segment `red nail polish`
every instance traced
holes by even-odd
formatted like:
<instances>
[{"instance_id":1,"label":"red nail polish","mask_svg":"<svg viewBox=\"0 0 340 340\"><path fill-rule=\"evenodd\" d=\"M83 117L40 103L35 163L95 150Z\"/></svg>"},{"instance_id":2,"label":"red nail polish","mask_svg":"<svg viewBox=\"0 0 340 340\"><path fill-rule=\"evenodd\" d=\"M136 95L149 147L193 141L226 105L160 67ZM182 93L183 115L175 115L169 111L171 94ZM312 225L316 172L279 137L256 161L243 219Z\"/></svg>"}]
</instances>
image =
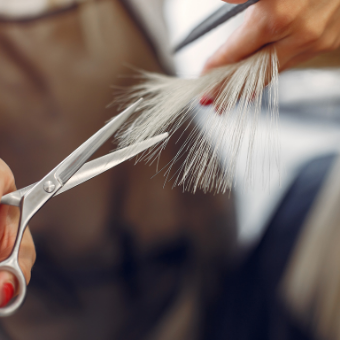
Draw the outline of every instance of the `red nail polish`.
<instances>
[{"instance_id":1,"label":"red nail polish","mask_svg":"<svg viewBox=\"0 0 340 340\"><path fill-rule=\"evenodd\" d=\"M3 300L0 307L5 307L8 303L13 297L14 293L14 288L12 284L10 283L5 283L2 290Z\"/></svg>"},{"instance_id":2,"label":"red nail polish","mask_svg":"<svg viewBox=\"0 0 340 340\"><path fill-rule=\"evenodd\" d=\"M211 97L204 95L200 100L200 104L203 106L207 106L212 105L214 101Z\"/></svg>"}]
</instances>

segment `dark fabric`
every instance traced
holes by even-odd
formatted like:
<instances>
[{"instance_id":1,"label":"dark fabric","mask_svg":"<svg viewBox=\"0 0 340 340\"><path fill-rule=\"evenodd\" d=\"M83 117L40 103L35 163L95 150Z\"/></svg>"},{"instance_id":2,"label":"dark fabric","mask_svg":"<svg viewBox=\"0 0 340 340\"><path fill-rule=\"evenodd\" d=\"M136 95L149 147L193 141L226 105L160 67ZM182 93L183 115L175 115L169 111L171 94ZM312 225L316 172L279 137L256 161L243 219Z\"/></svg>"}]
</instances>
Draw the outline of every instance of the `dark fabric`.
<instances>
[{"instance_id":1,"label":"dark fabric","mask_svg":"<svg viewBox=\"0 0 340 340\"><path fill-rule=\"evenodd\" d=\"M57 264L49 256L48 250L40 243L36 242L37 254L37 260L32 273L32 279L30 283L30 290L33 294L38 293L42 295L50 310L58 312L83 309L82 303L78 296L78 291L85 288L90 289L99 289L109 284L114 284L121 287L122 302L132 311L129 319L125 320L125 324L121 326L120 334L116 335L114 339L142 339L162 318L171 306L180 292L185 278L192 267L192 246L189 239L183 236L152 249L141 257L136 251L136 243L133 236L122 227L120 235L114 234L115 238L119 237L122 256L120 263L114 267L101 269L94 263L92 268L76 268L67 271Z\"/></svg>"},{"instance_id":2,"label":"dark fabric","mask_svg":"<svg viewBox=\"0 0 340 340\"><path fill-rule=\"evenodd\" d=\"M278 292L281 278L284 273L285 268L304 221L309 212L335 157L334 155L328 155L309 162L303 167L287 192L271 221L262 240L246 261L238 268L226 271L221 279L223 283L223 293L215 303L207 311L207 322L203 339L210 340L298 340L311 340L315 338L304 330L291 318L282 301Z\"/></svg>"}]
</instances>

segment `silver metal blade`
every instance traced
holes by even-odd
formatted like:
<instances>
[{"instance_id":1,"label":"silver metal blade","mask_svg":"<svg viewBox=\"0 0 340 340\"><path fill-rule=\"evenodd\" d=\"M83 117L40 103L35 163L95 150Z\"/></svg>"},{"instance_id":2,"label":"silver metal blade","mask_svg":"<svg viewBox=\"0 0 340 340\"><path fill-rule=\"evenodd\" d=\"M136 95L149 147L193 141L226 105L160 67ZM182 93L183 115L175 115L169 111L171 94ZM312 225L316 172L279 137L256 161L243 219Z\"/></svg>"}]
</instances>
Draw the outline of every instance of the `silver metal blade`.
<instances>
[{"instance_id":1,"label":"silver metal blade","mask_svg":"<svg viewBox=\"0 0 340 340\"><path fill-rule=\"evenodd\" d=\"M204 35L243 11L253 4L260 0L249 0L243 4L235 5L229 4L225 4L221 6L207 18L196 26L186 37L186 38L176 45L174 49L175 53L179 51L186 46L195 41Z\"/></svg>"},{"instance_id":2,"label":"silver metal blade","mask_svg":"<svg viewBox=\"0 0 340 340\"><path fill-rule=\"evenodd\" d=\"M83 183L98 175L127 160L142 152L158 143L168 137L168 133L165 133L127 147L91 161L84 164L55 195L56 196L64 192L73 188L78 185ZM34 187L36 183L3 196L0 203L15 206L19 206L22 197L30 190Z\"/></svg>"},{"instance_id":3,"label":"silver metal blade","mask_svg":"<svg viewBox=\"0 0 340 340\"><path fill-rule=\"evenodd\" d=\"M82 168L75 174L70 179L56 194L56 196L66 191L71 189L76 186L85 182L94 177L131 158L168 137L168 132L163 134L159 135L141 142L106 155L84 164Z\"/></svg>"},{"instance_id":4,"label":"silver metal blade","mask_svg":"<svg viewBox=\"0 0 340 340\"><path fill-rule=\"evenodd\" d=\"M55 175L59 182L63 185L73 176L104 142L108 140L117 129L133 114L139 105L142 101L142 98L135 103L129 107L124 111L114 118L79 147L73 152L56 168Z\"/></svg>"}]
</instances>

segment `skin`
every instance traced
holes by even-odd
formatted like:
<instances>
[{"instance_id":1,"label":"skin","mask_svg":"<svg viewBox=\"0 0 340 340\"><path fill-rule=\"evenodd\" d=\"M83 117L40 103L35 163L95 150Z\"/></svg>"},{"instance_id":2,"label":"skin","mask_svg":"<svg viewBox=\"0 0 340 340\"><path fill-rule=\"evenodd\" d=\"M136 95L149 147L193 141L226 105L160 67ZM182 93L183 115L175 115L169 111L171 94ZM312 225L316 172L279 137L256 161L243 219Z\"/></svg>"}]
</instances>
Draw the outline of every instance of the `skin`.
<instances>
[{"instance_id":1,"label":"skin","mask_svg":"<svg viewBox=\"0 0 340 340\"><path fill-rule=\"evenodd\" d=\"M268 44L273 44L277 52L280 72L292 67L321 53L332 51L340 47L340 0L262 0L247 9L244 22L214 54L206 62L203 71L205 73L214 68L237 62L251 55ZM240 4L246 2L246 0L228 0L227 3Z\"/></svg>"},{"instance_id":2,"label":"skin","mask_svg":"<svg viewBox=\"0 0 340 340\"><path fill-rule=\"evenodd\" d=\"M20 216L19 208L6 205L0 205L0 260L4 260L9 256L14 244ZM29 228L27 228L22 241L19 256L19 264L25 277L27 284L29 283L31 275L31 270L35 261L36 256L34 244ZM14 178L10 169L4 161L0 159L0 197L12 191L16 190ZM4 271L0 271L0 305L2 305L5 298L4 295L3 287L5 283L10 283L14 289L14 296L17 292L17 283L15 277L11 273Z\"/></svg>"}]
</instances>

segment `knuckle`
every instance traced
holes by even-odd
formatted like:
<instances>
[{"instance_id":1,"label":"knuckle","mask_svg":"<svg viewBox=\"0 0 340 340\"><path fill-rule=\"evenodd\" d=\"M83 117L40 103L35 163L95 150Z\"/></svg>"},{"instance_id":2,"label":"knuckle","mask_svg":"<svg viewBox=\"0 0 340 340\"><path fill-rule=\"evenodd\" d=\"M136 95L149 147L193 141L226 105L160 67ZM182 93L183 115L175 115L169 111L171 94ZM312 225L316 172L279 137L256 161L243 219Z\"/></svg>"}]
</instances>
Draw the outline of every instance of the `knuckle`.
<instances>
[{"instance_id":1,"label":"knuckle","mask_svg":"<svg viewBox=\"0 0 340 340\"><path fill-rule=\"evenodd\" d=\"M329 52L335 50L337 47L335 42L334 39L320 39L316 47L316 51L319 52Z\"/></svg>"},{"instance_id":2,"label":"knuckle","mask_svg":"<svg viewBox=\"0 0 340 340\"><path fill-rule=\"evenodd\" d=\"M268 16L264 28L266 34L271 36L278 37L287 32L294 19L291 14L285 11L277 11Z\"/></svg>"},{"instance_id":3,"label":"knuckle","mask_svg":"<svg viewBox=\"0 0 340 340\"><path fill-rule=\"evenodd\" d=\"M274 30L275 28L277 32L282 32L286 31L288 27L289 27L293 20L289 14L287 13L276 13L276 15L274 17L275 23L273 26Z\"/></svg>"},{"instance_id":4,"label":"knuckle","mask_svg":"<svg viewBox=\"0 0 340 340\"><path fill-rule=\"evenodd\" d=\"M315 43L319 41L324 31L315 25L309 24L305 24L302 30L301 31L301 35L302 41L308 44L310 44Z\"/></svg>"},{"instance_id":5,"label":"knuckle","mask_svg":"<svg viewBox=\"0 0 340 340\"><path fill-rule=\"evenodd\" d=\"M270 41L282 38L290 29L296 18L297 14L293 11L285 6L265 3L258 3L258 6L248 8L248 15L245 21L249 24L249 28L254 29L254 24L255 22L265 40Z\"/></svg>"},{"instance_id":6,"label":"knuckle","mask_svg":"<svg viewBox=\"0 0 340 340\"><path fill-rule=\"evenodd\" d=\"M11 170L5 162L1 159L0 160L0 183L1 181L2 190L6 192L3 193L7 193L9 190L13 190L15 187L15 181L14 176Z\"/></svg>"}]
</instances>

